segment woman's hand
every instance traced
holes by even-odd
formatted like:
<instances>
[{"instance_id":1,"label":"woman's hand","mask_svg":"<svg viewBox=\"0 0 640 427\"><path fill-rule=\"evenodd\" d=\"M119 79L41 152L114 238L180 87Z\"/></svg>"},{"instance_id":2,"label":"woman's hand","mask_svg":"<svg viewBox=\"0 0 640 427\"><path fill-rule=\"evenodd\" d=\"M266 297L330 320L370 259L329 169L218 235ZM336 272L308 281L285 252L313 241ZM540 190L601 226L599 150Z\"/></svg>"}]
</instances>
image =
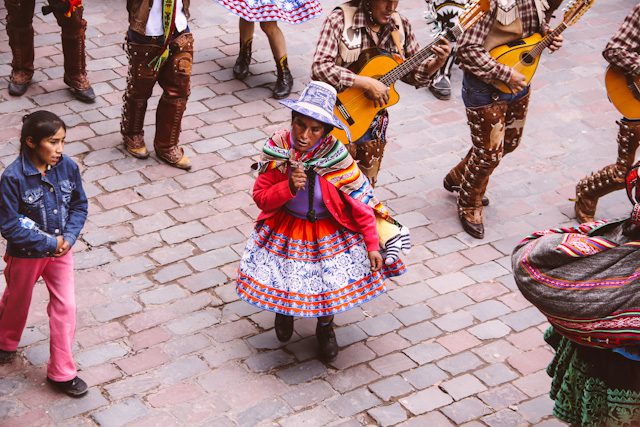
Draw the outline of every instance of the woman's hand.
<instances>
[{"instance_id":1,"label":"woman's hand","mask_svg":"<svg viewBox=\"0 0 640 427\"><path fill-rule=\"evenodd\" d=\"M368 256L370 263L371 267L371 271L379 271L382 266L383 261L381 255L379 251L370 251L368 252Z\"/></svg>"},{"instance_id":2,"label":"woman's hand","mask_svg":"<svg viewBox=\"0 0 640 427\"><path fill-rule=\"evenodd\" d=\"M293 169L291 174L289 178L289 186L292 193L295 194L300 190L302 190L305 188L307 180L307 176L303 168L299 165L294 169Z\"/></svg>"},{"instance_id":3,"label":"woman's hand","mask_svg":"<svg viewBox=\"0 0 640 427\"><path fill-rule=\"evenodd\" d=\"M54 257L60 257L65 255L71 248L71 247L68 242L64 240L63 236L58 236L56 237L57 241L57 245Z\"/></svg>"}]
</instances>

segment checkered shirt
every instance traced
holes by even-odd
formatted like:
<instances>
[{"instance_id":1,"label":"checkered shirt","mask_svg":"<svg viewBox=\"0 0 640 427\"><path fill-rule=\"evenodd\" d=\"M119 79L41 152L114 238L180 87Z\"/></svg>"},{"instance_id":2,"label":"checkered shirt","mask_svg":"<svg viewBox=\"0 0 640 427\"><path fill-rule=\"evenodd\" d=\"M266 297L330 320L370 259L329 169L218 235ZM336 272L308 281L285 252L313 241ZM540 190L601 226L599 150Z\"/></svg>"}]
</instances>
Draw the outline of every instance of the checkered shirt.
<instances>
[{"instance_id":1,"label":"checkered shirt","mask_svg":"<svg viewBox=\"0 0 640 427\"><path fill-rule=\"evenodd\" d=\"M484 43L495 21L496 9L496 3L491 1L491 11L484 16L472 27L465 31L458 40L458 48L456 54L462 69L487 82L496 81L508 82L511 76L511 68L494 60L485 48ZM519 15L521 19L523 28L523 37L527 37L537 32L545 32L547 23L540 24L534 0L516 0Z\"/></svg>"},{"instance_id":2,"label":"checkered shirt","mask_svg":"<svg viewBox=\"0 0 640 427\"><path fill-rule=\"evenodd\" d=\"M621 26L605 48L603 55L609 63L619 68L625 73L635 76L640 75L640 4L637 4L625 19Z\"/></svg>"},{"instance_id":3,"label":"checkered shirt","mask_svg":"<svg viewBox=\"0 0 640 427\"><path fill-rule=\"evenodd\" d=\"M339 67L336 62L339 57L339 45L344 29L344 13L340 8L336 8L326 19L320 34L312 66L312 79L323 81L335 87L340 92L352 86L357 74L345 68L352 64L343 64ZM368 27L364 10L360 6L354 16L353 28L360 28L362 36L362 50L376 47L391 52L398 53L390 33L396 28L393 22L383 26L378 45L374 40L371 29ZM415 70L401 80L416 87L421 87L430 84L431 74L428 69L427 61L423 61ZM421 49L412 30L409 22L405 17L401 16L405 34L404 48L405 59L414 55Z\"/></svg>"}]
</instances>

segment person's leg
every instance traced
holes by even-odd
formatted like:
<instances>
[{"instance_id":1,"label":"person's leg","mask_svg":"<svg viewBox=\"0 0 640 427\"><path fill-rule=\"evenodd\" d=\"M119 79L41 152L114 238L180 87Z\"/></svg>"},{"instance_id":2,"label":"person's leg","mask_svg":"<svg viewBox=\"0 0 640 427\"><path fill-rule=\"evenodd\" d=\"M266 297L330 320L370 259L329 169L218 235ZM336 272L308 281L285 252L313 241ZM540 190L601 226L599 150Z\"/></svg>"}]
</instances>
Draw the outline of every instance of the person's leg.
<instances>
[{"instance_id":1,"label":"person's leg","mask_svg":"<svg viewBox=\"0 0 640 427\"><path fill-rule=\"evenodd\" d=\"M273 92L274 98L279 99L287 97L291 92L293 84L293 79L288 66L288 61L286 53L286 44L284 36L276 21L270 21L268 22L261 22L260 26L263 32L267 35L273 56L276 63L277 80Z\"/></svg>"},{"instance_id":2,"label":"person's leg","mask_svg":"<svg viewBox=\"0 0 640 427\"><path fill-rule=\"evenodd\" d=\"M50 357L47 368L47 377L56 382L64 382L69 381L76 377L77 371L73 359L72 349L76 322L76 313L73 253L69 252L60 258L50 258L50 261L43 270L42 276L49 291L50 299L47 310L49 316L50 334Z\"/></svg>"},{"instance_id":3,"label":"person's leg","mask_svg":"<svg viewBox=\"0 0 640 427\"><path fill-rule=\"evenodd\" d=\"M34 286L48 262L49 258L21 258L5 256L6 266L4 272L6 288L0 301L0 350L7 352L15 352L17 348L26 323Z\"/></svg>"},{"instance_id":4,"label":"person's leg","mask_svg":"<svg viewBox=\"0 0 640 427\"><path fill-rule=\"evenodd\" d=\"M163 47L152 43L144 43L144 37L130 31L126 39L126 50L129 62L128 69L127 84L123 98L123 103L121 123L121 132L125 149L134 157L143 159L149 156L144 140L144 121L148 100L152 94L154 86L159 74L148 64L161 53Z\"/></svg>"},{"instance_id":5,"label":"person's leg","mask_svg":"<svg viewBox=\"0 0 640 427\"><path fill-rule=\"evenodd\" d=\"M35 5L35 0L5 0L4 3L7 11L6 24L6 29L12 54L12 60L11 64L12 68L9 85L9 93L13 96L20 96L25 93L32 78L34 71L34 31L32 23Z\"/></svg>"},{"instance_id":6,"label":"person's leg","mask_svg":"<svg viewBox=\"0 0 640 427\"><path fill-rule=\"evenodd\" d=\"M353 145L352 151L356 153L353 157L357 160L359 169L369 180L372 186L375 187L380 169L383 156L386 144L381 138L362 142L357 144L353 143L348 145Z\"/></svg>"},{"instance_id":7,"label":"person's leg","mask_svg":"<svg viewBox=\"0 0 640 427\"><path fill-rule=\"evenodd\" d=\"M293 326L294 320L293 316L276 313L274 324L274 328L278 339L282 342L288 341L291 337L293 333Z\"/></svg>"},{"instance_id":8,"label":"person's leg","mask_svg":"<svg viewBox=\"0 0 640 427\"><path fill-rule=\"evenodd\" d=\"M583 178L576 184L576 194L575 211L578 221L582 223L594 220L598 199L611 192L625 188L625 177L628 170L633 163L640 141L640 120L631 121L624 118L618 122L619 130L617 139L618 151L616 163L608 165L591 175Z\"/></svg>"},{"instance_id":9,"label":"person's leg","mask_svg":"<svg viewBox=\"0 0 640 427\"><path fill-rule=\"evenodd\" d=\"M255 26L253 22L242 19L244 18L239 18L239 32L240 44L238 57L233 68L233 74L236 79L243 80L248 76L252 52L252 41L254 33L254 28Z\"/></svg>"},{"instance_id":10,"label":"person's leg","mask_svg":"<svg viewBox=\"0 0 640 427\"><path fill-rule=\"evenodd\" d=\"M83 18L83 6L80 6L73 11L69 17L65 16L65 12L59 9L54 8L53 13L57 21L61 28L61 35L64 60L64 82L69 86L72 93L77 99L83 102L91 103L95 101L95 94L87 77L86 64L85 34L87 26L87 22ZM49 0L49 3L53 5L54 0Z\"/></svg>"},{"instance_id":11,"label":"person's leg","mask_svg":"<svg viewBox=\"0 0 640 427\"><path fill-rule=\"evenodd\" d=\"M327 362L333 361L337 356L339 350L333 326L334 315L319 317L317 321L316 334L320 349L320 353L323 360Z\"/></svg>"},{"instance_id":12,"label":"person's leg","mask_svg":"<svg viewBox=\"0 0 640 427\"><path fill-rule=\"evenodd\" d=\"M184 154L184 150L178 146L182 119L190 92L190 79L193 61L193 37L191 33L184 33L170 43L171 54L160 70L158 81L163 90L156 113L156 132L154 140L154 147L158 158L175 167L187 170L191 169L191 163L188 157Z\"/></svg>"},{"instance_id":13,"label":"person's leg","mask_svg":"<svg viewBox=\"0 0 640 427\"><path fill-rule=\"evenodd\" d=\"M525 94L519 97L508 105L505 122L504 155L511 153L519 146L522 136L527 114L530 95L530 91L528 89Z\"/></svg>"}]
</instances>

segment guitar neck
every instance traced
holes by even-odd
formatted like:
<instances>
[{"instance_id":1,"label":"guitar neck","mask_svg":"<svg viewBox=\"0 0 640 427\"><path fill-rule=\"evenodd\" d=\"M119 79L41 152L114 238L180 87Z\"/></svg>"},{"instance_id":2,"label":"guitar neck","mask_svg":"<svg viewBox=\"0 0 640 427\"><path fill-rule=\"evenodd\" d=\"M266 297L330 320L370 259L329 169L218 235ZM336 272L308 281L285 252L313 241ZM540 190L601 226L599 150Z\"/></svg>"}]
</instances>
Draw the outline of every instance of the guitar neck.
<instances>
[{"instance_id":1,"label":"guitar neck","mask_svg":"<svg viewBox=\"0 0 640 427\"><path fill-rule=\"evenodd\" d=\"M379 80L387 86L389 86L409 73L417 67L421 63L428 58L433 55L432 47L442 40L448 38L457 39L464 32L458 24L448 31L440 34L432 41L414 55L385 74Z\"/></svg>"},{"instance_id":2,"label":"guitar neck","mask_svg":"<svg viewBox=\"0 0 640 427\"><path fill-rule=\"evenodd\" d=\"M534 58L536 58L541 55L544 50L550 46L554 38L562 33L568 27L563 21L561 24L548 34L530 51L528 55Z\"/></svg>"}]
</instances>

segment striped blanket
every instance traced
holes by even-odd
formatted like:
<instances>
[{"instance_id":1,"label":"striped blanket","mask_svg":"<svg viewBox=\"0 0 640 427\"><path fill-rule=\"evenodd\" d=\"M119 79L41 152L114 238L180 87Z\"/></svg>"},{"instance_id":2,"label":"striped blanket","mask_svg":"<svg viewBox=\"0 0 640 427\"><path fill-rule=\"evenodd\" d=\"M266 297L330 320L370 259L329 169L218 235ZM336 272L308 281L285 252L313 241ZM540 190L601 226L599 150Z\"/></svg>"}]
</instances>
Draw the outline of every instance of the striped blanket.
<instances>
[{"instance_id":1,"label":"striped blanket","mask_svg":"<svg viewBox=\"0 0 640 427\"><path fill-rule=\"evenodd\" d=\"M577 226L544 230L527 237L515 247L512 257L512 262L515 280L522 294L545 315L556 331L579 344L593 347L612 348L640 345L640 232L628 233L628 220L590 222Z\"/></svg>"}]
</instances>

